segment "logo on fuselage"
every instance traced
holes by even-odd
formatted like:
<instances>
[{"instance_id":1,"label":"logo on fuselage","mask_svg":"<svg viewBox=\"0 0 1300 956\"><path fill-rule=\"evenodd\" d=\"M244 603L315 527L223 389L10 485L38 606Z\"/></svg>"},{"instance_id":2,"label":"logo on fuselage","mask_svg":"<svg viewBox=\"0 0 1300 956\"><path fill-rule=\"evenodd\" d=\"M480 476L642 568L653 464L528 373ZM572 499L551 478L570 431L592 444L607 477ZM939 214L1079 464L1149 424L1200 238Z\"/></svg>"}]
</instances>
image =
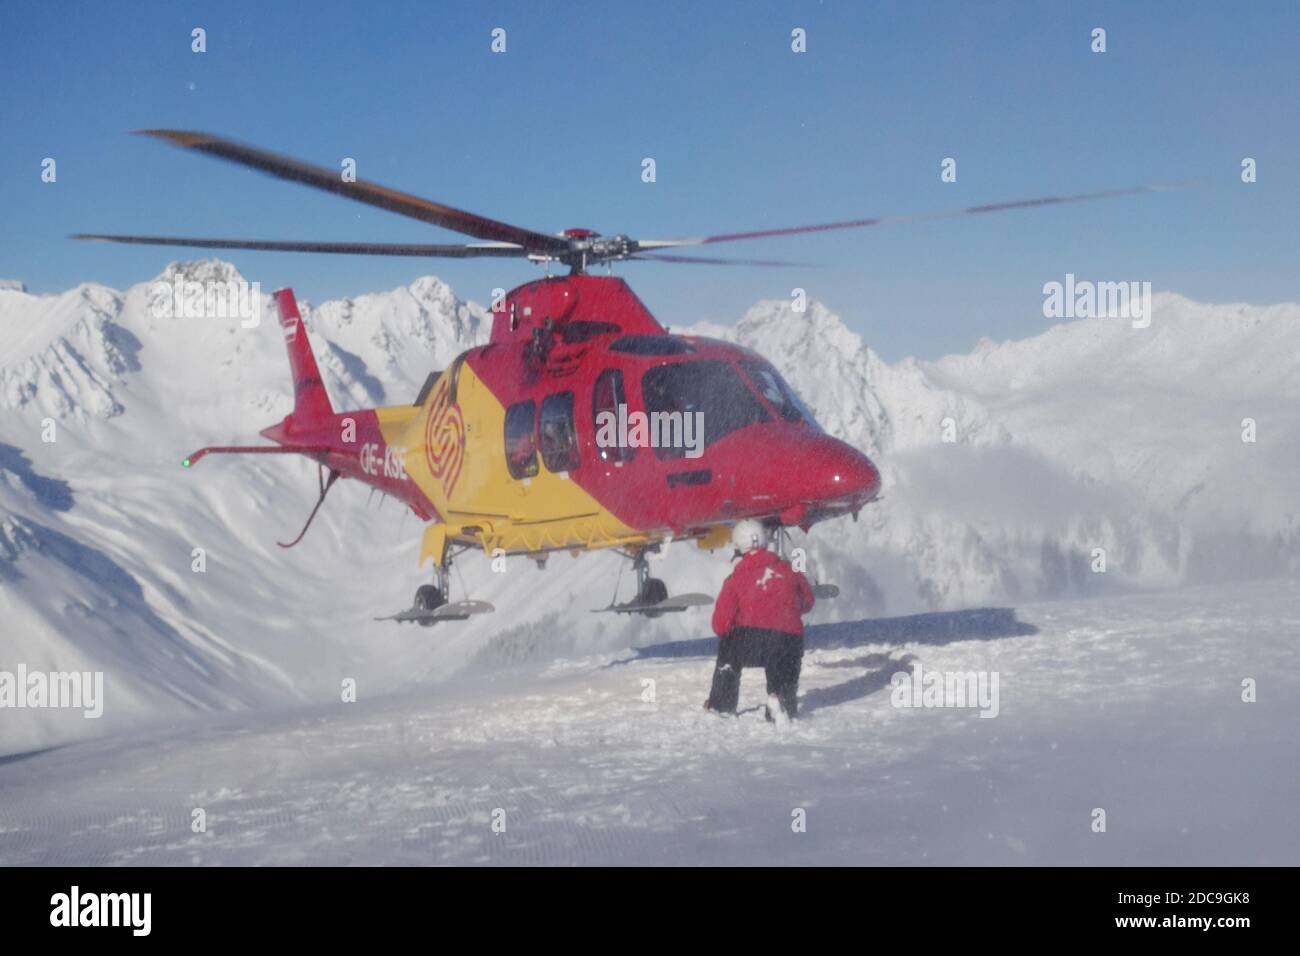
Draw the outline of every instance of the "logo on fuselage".
<instances>
[{"instance_id":1,"label":"logo on fuselage","mask_svg":"<svg viewBox=\"0 0 1300 956\"><path fill-rule=\"evenodd\" d=\"M463 419L459 407L449 402L448 376L444 375L433 396L426 423L426 458L432 477L441 483L444 494L450 496L455 486L464 459L465 431Z\"/></svg>"}]
</instances>

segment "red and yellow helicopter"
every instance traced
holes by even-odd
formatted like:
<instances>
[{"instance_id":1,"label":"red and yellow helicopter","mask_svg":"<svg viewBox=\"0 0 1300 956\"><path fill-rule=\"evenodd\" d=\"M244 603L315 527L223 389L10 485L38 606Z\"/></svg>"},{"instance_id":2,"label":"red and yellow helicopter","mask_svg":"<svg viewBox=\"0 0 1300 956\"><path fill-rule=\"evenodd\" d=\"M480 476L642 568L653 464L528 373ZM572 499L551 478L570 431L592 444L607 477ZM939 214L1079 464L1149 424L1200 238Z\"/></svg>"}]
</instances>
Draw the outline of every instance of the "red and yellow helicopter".
<instances>
[{"instance_id":1,"label":"red and yellow helicopter","mask_svg":"<svg viewBox=\"0 0 1300 956\"><path fill-rule=\"evenodd\" d=\"M412 608L386 619L432 624L493 610L485 601L451 600L449 567L455 555L476 547L491 555L526 555L542 562L550 552L616 548L634 561L637 595L603 610L653 616L711 602L708 595L669 596L665 583L650 575L647 557L670 540L693 540L704 549L724 546L736 521L753 517L778 530L857 513L880 494L880 472L864 454L824 432L777 370L758 354L732 343L666 332L621 278L588 274L592 266L630 260L715 264L790 265L768 260L719 259L667 251L676 248L1055 204L1155 190L1154 186L1001 203L917 216L875 218L675 240L639 240L574 228L555 235L520 228L216 136L175 130L144 130L144 134L473 237L479 242L461 245L319 242L80 234L78 239L205 248L397 256L519 258L568 266L568 276L543 278L518 287L493 304L490 342L462 353L444 370L431 373L413 404L340 412L330 402L291 289L274 293L293 377L294 407L289 416L260 432L275 445L203 447L183 461L188 468L210 454L301 454L319 463L319 497L293 547L303 536L337 478L354 478L401 500L426 523L419 560L435 562L434 583L419 587Z\"/></svg>"}]
</instances>

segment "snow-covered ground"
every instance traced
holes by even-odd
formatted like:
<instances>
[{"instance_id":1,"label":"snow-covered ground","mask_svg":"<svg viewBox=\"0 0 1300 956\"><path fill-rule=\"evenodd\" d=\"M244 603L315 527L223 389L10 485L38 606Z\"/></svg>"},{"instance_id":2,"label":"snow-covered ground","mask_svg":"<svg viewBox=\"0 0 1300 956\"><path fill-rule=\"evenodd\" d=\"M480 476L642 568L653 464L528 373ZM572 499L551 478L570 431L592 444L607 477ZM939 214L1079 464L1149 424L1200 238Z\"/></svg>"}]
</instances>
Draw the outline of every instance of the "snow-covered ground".
<instances>
[{"instance_id":1,"label":"snow-covered ground","mask_svg":"<svg viewBox=\"0 0 1300 956\"><path fill-rule=\"evenodd\" d=\"M809 633L802 693L803 719L784 729L762 719L762 672L746 672L738 719L704 713L714 642L700 639L547 663L544 654L498 645L499 657L481 660L452 684L395 696L361 687L356 703L322 700L279 712L198 717L152 732L72 745L0 762L0 862L8 864L408 864L729 863L1030 864L1300 864L1300 749L1300 673L1296 669L1300 589L1295 582L1273 582L861 621L818 627ZM917 671L984 671L999 675L998 712L893 707L891 675ZM1241 700L1246 678L1256 681L1257 701ZM408 633L408 641L432 645L437 633ZM196 808L206 813L206 833L191 829ZM1097 808L1106 811L1106 832L1092 831ZM802 809L805 830L791 826Z\"/></svg>"},{"instance_id":2,"label":"snow-covered ground","mask_svg":"<svg viewBox=\"0 0 1300 956\"><path fill-rule=\"evenodd\" d=\"M151 281L120 291L89 284L46 297L0 281L0 671L102 671L103 717L56 709L0 709L0 860L286 861L656 860L787 861L1300 862L1287 808L1296 805L1296 588L1300 573L1300 305L1211 305L1157 293L1149 329L1106 318L1065 322L1023 341L979 344L970 354L888 364L821 303L760 302L733 327L695 330L735 339L771 358L831 432L869 453L882 469L885 496L856 522L827 522L802 539L817 577L840 584L841 598L816 607L804 686L806 719L776 733L754 711L729 724L700 711L709 676L706 610L647 621L589 613L609 603L622 562L616 555L554 556L544 571L517 559L497 574L477 555L457 563L457 595L492 601L498 613L428 630L372 620L407 606L418 583L419 520L351 482L340 483L301 546L282 551L315 500L315 469L298 459L210 459L186 472L179 460L203 444L247 444L291 407L287 364L276 322L159 317ZM303 308L316 354L337 407L409 402L428 373L487 336L486 313L431 276L403 288ZM1000 674L1000 715L891 708L888 679L911 654L925 668ZM673 591L716 591L729 569L725 556L675 544L659 568ZM241 278L227 262L172 263L159 278L224 282ZM208 833L188 832L192 807L208 809ZM338 704L343 680L356 680L359 701ZM1107 833L1090 832L1094 807L1108 811ZM495 808L505 810L506 833L485 829ZM807 811L807 833L790 832L794 808ZM1258 681L1258 702L1240 701L1244 679ZM655 680L656 702L642 701L644 679ZM895 320L866 311L862 325Z\"/></svg>"}]
</instances>

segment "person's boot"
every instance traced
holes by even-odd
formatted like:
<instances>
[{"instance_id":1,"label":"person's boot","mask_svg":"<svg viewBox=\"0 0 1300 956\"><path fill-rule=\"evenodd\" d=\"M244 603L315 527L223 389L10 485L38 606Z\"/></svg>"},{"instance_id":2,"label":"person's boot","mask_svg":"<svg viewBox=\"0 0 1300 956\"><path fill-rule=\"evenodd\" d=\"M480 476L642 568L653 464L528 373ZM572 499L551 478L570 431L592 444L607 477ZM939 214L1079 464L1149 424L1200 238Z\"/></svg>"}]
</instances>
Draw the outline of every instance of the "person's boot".
<instances>
[{"instance_id":1,"label":"person's boot","mask_svg":"<svg viewBox=\"0 0 1300 956\"><path fill-rule=\"evenodd\" d=\"M731 664L724 664L715 670L709 695L705 703L705 709L715 713L735 715L739 696L739 674ZM729 707L719 706L719 701L730 703Z\"/></svg>"},{"instance_id":2,"label":"person's boot","mask_svg":"<svg viewBox=\"0 0 1300 956\"><path fill-rule=\"evenodd\" d=\"M719 716L736 716L736 712L723 710L714 707L711 698L710 699L706 699L703 705L703 709Z\"/></svg>"}]
</instances>

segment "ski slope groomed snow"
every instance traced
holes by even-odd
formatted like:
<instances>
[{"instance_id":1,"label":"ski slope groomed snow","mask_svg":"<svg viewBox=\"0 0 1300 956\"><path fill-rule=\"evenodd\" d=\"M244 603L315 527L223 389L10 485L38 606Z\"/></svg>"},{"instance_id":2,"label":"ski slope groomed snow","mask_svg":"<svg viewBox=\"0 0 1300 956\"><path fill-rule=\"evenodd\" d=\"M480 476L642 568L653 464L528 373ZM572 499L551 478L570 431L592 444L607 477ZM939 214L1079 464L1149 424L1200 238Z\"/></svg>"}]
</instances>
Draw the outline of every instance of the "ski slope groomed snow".
<instances>
[{"instance_id":1,"label":"ski slope groomed snow","mask_svg":"<svg viewBox=\"0 0 1300 956\"><path fill-rule=\"evenodd\" d=\"M579 660L550 661L507 650L457 679L422 693L372 697L359 685L357 701L214 716L7 758L0 762L0 864L1300 864L1299 675L1300 585L1283 581L822 625L809 631L798 723L783 729L764 722L761 672L746 672L739 718L721 718L703 710L715 644L703 637ZM897 706L903 684L893 674L967 673L998 678L997 710ZM404 631L409 642L437 642L438 628Z\"/></svg>"}]
</instances>

